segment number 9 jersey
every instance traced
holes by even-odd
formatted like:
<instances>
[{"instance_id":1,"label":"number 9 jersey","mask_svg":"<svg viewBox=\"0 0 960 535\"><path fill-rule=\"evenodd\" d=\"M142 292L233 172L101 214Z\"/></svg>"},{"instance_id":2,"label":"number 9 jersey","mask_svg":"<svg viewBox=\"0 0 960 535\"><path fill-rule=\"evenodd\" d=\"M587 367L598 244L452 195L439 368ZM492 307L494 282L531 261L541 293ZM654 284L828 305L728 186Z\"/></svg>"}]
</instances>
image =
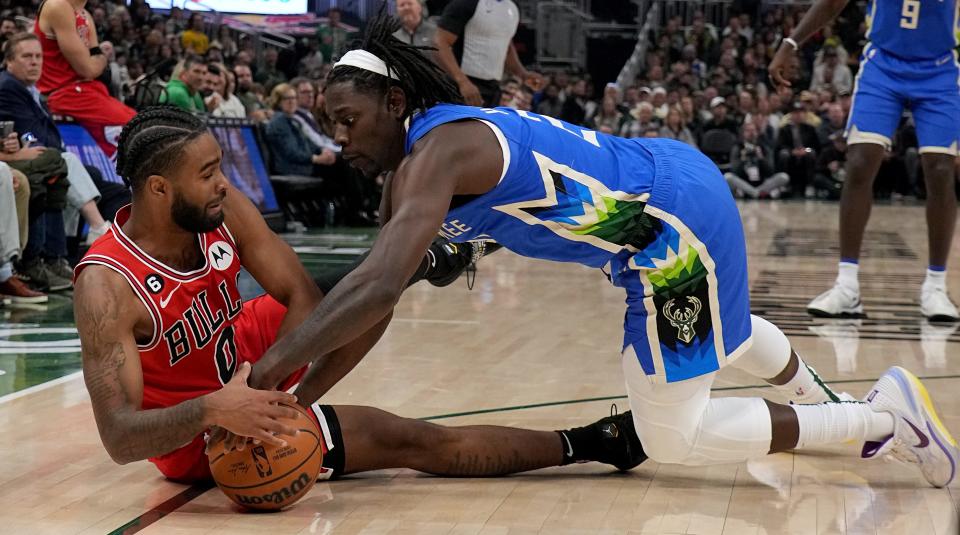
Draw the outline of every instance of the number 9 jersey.
<instances>
[{"instance_id":1,"label":"number 9 jersey","mask_svg":"<svg viewBox=\"0 0 960 535\"><path fill-rule=\"evenodd\" d=\"M957 155L960 118L960 68L956 54L958 4L956 0L872 0L868 14L868 43L862 54L846 130L848 144L878 144L889 149L905 108L910 108L915 123L920 153L938 153L953 156Z\"/></svg>"},{"instance_id":2,"label":"number 9 jersey","mask_svg":"<svg viewBox=\"0 0 960 535\"><path fill-rule=\"evenodd\" d=\"M956 34L958 19L958 3L954 0L871 0L866 13L867 31L867 39L875 46L902 59L911 60L937 59L951 52L958 44Z\"/></svg>"}]
</instances>

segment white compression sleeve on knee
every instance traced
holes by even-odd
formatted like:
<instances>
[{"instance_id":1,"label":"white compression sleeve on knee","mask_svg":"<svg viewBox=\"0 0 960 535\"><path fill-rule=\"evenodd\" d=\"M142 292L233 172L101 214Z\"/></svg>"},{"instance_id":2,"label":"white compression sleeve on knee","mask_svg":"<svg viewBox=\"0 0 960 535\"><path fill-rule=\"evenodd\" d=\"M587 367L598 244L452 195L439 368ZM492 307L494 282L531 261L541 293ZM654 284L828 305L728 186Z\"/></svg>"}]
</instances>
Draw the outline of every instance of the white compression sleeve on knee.
<instances>
[{"instance_id":1,"label":"white compression sleeve on knee","mask_svg":"<svg viewBox=\"0 0 960 535\"><path fill-rule=\"evenodd\" d=\"M797 415L799 430L798 448L814 445L841 443L850 440L862 440L879 441L894 433L894 419L889 413L873 411L865 402L842 402L840 403L825 403L813 405L797 405L791 406Z\"/></svg>"},{"instance_id":2,"label":"white compression sleeve on knee","mask_svg":"<svg viewBox=\"0 0 960 535\"><path fill-rule=\"evenodd\" d=\"M693 445L686 457L679 462L686 465L709 465L741 462L768 454L772 436L771 417L765 401L761 398L745 398L730 397L711 399L707 407Z\"/></svg>"},{"instance_id":3,"label":"white compression sleeve on knee","mask_svg":"<svg viewBox=\"0 0 960 535\"><path fill-rule=\"evenodd\" d=\"M733 366L761 379L768 380L783 372L790 360L791 347L786 335L770 322L758 316L751 315L753 343L749 350L733 362ZM799 366L796 374L783 385L771 385L792 403L807 404L839 400L836 396L811 368L798 356Z\"/></svg>"},{"instance_id":4,"label":"white compression sleeve on knee","mask_svg":"<svg viewBox=\"0 0 960 535\"><path fill-rule=\"evenodd\" d=\"M731 365L746 372L755 377L766 380L775 377L785 369L789 361L791 353L791 346L787 338L780 329L768 321L756 315L751 315L752 333L752 345L747 351L733 362Z\"/></svg>"}]
</instances>

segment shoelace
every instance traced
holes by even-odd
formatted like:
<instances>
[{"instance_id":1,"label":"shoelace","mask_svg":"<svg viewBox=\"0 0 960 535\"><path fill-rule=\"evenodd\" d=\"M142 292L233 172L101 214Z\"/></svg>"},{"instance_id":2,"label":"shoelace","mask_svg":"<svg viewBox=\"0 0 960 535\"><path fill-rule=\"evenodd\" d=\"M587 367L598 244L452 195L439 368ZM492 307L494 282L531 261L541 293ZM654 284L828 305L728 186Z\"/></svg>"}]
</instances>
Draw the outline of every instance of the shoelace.
<instances>
[{"instance_id":1,"label":"shoelace","mask_svg":"<svg viewBox=\"0 0 960 535\"><path fill-rule=\"evenodd\" d=\"M471 245L472 251L469 265L465 268L468 290L472 290L474 286L477 270L476 263L484 256L486 249L486 240L472 240L468 242Z\"/></svg>"}]
</instances>

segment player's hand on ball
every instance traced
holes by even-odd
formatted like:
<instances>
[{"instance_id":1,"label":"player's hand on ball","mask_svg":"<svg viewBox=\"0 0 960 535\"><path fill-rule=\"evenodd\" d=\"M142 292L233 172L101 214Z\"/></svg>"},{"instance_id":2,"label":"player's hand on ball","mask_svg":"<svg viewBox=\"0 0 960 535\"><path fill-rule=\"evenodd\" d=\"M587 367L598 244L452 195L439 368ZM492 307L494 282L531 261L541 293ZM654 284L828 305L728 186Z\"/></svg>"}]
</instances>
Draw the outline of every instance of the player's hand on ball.
<instances>
[{"instance_id":1,"label":"player's hand on ball","mask_svg":"<svg viewBox=\"0 0 960 535\"><path fill-rule=\"evenodd\" d=\"M278 405L281 403L296 404L296 396L285 392L251 389L247 384L251 369L250 363L243 362L231 381L220 390L209 395L205 407L211 425L215 425L239 437L244 442L246 436L276 446L282 446L286 444L276 434L296 435L296 429L277 420L281 418L292 419L297 418L297 412L289 407ZM214 433L210 440L211 444L217 437L218 433ZM236 436L232 443L237 441Z\"/></svg>"}]
</instances>

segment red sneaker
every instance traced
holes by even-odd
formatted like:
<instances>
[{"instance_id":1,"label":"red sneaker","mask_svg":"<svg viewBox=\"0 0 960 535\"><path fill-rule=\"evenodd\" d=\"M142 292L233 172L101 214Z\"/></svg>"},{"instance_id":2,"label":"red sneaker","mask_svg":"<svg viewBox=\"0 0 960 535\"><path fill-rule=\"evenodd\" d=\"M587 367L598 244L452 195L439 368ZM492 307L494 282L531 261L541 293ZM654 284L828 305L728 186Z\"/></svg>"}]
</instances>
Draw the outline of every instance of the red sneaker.
<instances>
[{"instance_id":1,"label":"red sneaker","mask_svg":"<svg viewBox=\"0 0 960 535\"><path fill-rule=\"evenodd\" d=\"M9 298L12 304L31 304L46 303L49 297L44 293L32 290L25 283L15 276L0 284L0 294Z\"/></svg>"}]
</instances>

